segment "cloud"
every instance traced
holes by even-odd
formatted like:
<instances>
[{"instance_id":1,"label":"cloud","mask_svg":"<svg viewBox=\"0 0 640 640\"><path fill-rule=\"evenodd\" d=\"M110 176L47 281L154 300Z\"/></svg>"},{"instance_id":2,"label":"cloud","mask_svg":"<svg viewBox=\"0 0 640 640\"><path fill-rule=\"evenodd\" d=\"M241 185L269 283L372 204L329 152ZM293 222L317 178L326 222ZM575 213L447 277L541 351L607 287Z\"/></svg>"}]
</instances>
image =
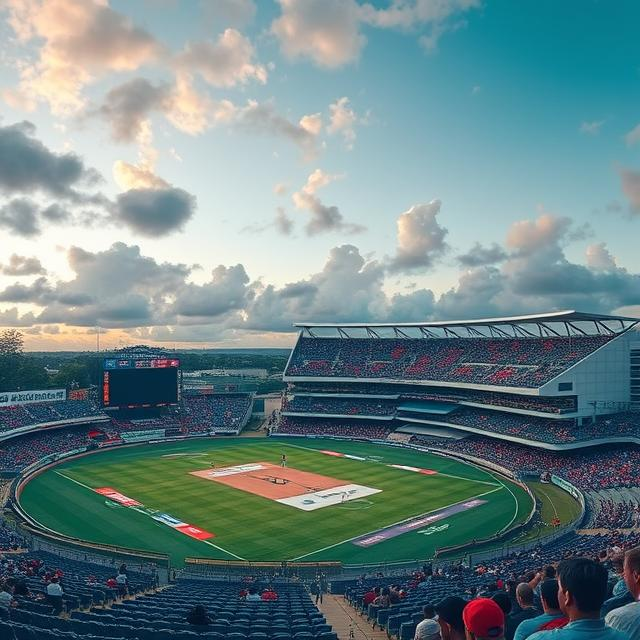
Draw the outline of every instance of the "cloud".
<instances>
[{"instance_id":1,"label":"cloud","mask_svg":"<svg viewBox=\"0 0 640 640\"><path fill-rule=\"evenodd\" d=\"M272 22L271 31L279 41L282 53L290 59L308 58L321 67L335 68L357 61L366 42L362 27L367 26L382 29L393 29L405 32L427 31L419 39L422 46L429 51L435 49L442 34L459 28L465 24L461 19L455 22L449 21L455 15L480 6L480 0L392 0L387 8L377 8L371 2L360 3L355 0L279 0L281 15Z\"/></svg>"},{"instance_id":2,"label":"cloud","mask_svg":"<svg viewBox=\"0 0 640 640\"><path fill-rule=\"evenodd\" d=\"M68 326L129 328L143 339L208 342L246 340L248 333L291 332L295 321L338 322L389 322L486 317L532 313L543 310L576 308L608 313L616 309L637 309L640 292L640 275L619 267L603 243L593 244L587 251L586 265L569 261L562 246L574 238L572 220L560 225L540 224L539 218L526 222L548 241L515 246L499 266L483 265L465 270L456 284L438 297L428 287L391 295L385 289L389 276L388 263L363 256L357 246L346 244L331 249L324 265L316 272L281 286L252 280L242 264L215 267L209 280L201 285L188 281L193 269L183 264L162 263L141 254L139 247L116 243L106 251L92 252L73 246L66 255L74 278L56 283L49 277L39 277L28 285L13 283L0 292L0 301L18 306L0 313L0 325L44 328L64 323ZM16 308L26 304L36 305L41 311L20 316ZM418 206L431 208L428 221L435 216L436 204ZM540 229L556 229L554 234Z\"/></svg>"},{"instance_id":3,"label":"cloud","mask_svg":"<svg viewBox=\"0 0 640 640\"><path fill-rule=\"evenodd\" d=\"M118 196L114 213L115 222L121 222L135 232L148 237L160 237L182 229L188 220L193 216L196 205L195 197L183 190L178 188L167 187L156 189L132 189Z\"/></svg>"},{"instance_id":4,"label":"cloud","mask_svg":"<svg viewBox=\"0 0 640 640\"><path fill-rule=\"evenodd\" d=\"M336 205L329 206L325 205L316 194L315 192L343 176L324 173L321 169L317 169L308 176L306 184L298 191L292 194L293 203L297 209L306 210L311 213L311 217L305 227L306 233L311 236L330 231L340 230L346 233L360 233L366 229L362 226L345 222L342 214Z\"/></svg>"},{"instance_id":5,"label":"cloud","mask_svg":"<svg viewBox=\"0 0 640 640\"><path fill-rule=\"evenodd\" d=\"M109 71L130 71L158 58L163 50L160 44L146 31L135 26L129 19L110 8L105 2L88 0L7 0L6 7L9 12L9 24L23 44L33 41L42 42L37 60L24 66L20 73L21 78L19 89L8 93L8 99L32 106L39 100L48 102L55 114L68 114L84 107L83 88L103 73Z\"/></svg>"},{"instance_id":6,"label":"cloud","mask_svg":"<svg viewBox=\"0 0 640 640\"><path fill-rule=\"evenodd\" d=\"M353 0L280 0L281 14L271 25L271 31L278 38L283 54L291 59L307 57L321 67L338 67L357 59L367 39L360 33L360 6Z\"/></svg>"},{"instance_id":7,"label":"cloud","mask_svg":"<svg viewBox=\"0 0 640 640\"><path fill-rule=\"evenodd\" d=\"M277 112L272 102L260 103L251 99L243 106L238 106L228 100L214 100L196 90L188 74L178 74L174 85L164 83L155 85L143 78L136 78L114 88L108 93L101 107L89 113L101 117L109 124L114 141L133 142L143 136L150 116L155 112L163 114L175 128L191 135L197 135L219 124L227 124L245 133L273 136L286 139L299 146L308 158L317 154L317 137L322 125L317 123L317 114L302 117L299 124L292 122Z\"/></svg>"},{"instance_id":8,"label":"cloud","mask_svg":"<svg viewBox=\"0 0 640 640\"><path fill-rule=\"evenodd\" d=\"M330 112L330 123L326 131L331 134L341 134L343 138L346 148L352 150L355 141L356 135L354 128L358 120L356 113L349 105L349 99L346 97L342 97L329 106Z\"/></svg>"},{"instance_id":9,"label":"cloud","mask_svg":"<svg viewBox=\"0 0 640 640\"><path fill-rule=\"evenodd\" d=\"M38 258L22 256L14 253L10 256L8 264L0 264L0 273L9 276L18 276L41 275L46 273L46 271Z\"/></svg>"},{"instance_id":10,"label":"cloud","mask_svg":"<svg viewBox=\"0 0 640 640\"><path fill-rule=\"evenodd\" d=\"M631 130L625 135L625 141L627 145L631 146L640 143L640 123Z\"/></svg>"},{"instance_id":11,"label":"cloud","mask_svg":"<svg viewBox=\"0 0 640 640\"><path fill-rule=\"evenodd\" d=\"M606 247L606 242L601 242L596 244L592 244L587 247L586 256L587 266L593 270L604 271L608 271L615 270L617 267L615 258Z\"/></svg>"},{"instance_id":12,"label":"cloud","mask_svg":"<svg viewBox=\"0 0 640 640\"><path fill-rule=\"evenodd\" d=\"M211 41L188 43L182 53L177 56L174 64L181 73L192 74L198 73L209 85L216 87L232 87L238 84L244 84L251 80L255 80L263 84L267 81L267 71L264 66L253 62L255 51L251 42L236 29L228 28L220 36L216 42Z\"/></svg>"},{"instance_id":13,"label":"cloud","mask_svg":"<svg viewBox=\"0 0 640 640\"><path fill-rule=\"evenodd\" d=\"M568 233L572 223L571 219L564 217L558 217L544 212L536 220L524 220L513 223L508 231L506 243L508 247L526 255L537 251L543 248L556 245Z\"/></svg>"},{"instance_id":14,"label":"cloud","mask_svg":"<svg viewBox=\"0 0 640 640\"><path fill-rule=\"evenodd\" d=\"M635 213L640 213L640 172L624 168L620 168L619 171L621 182L622 190L628 201L632 212Z\"/></svg>"},{"instance_id":15,"label":"cloud","mask_svg":"<svg viewBox=\"0 0 640 640\"><path fill-rule=\"evenodd\" d=\"M68 222L72 217L70 211L56 203L54 203L41 210L40 214L46 221L54 223L61 223Z\"/></svg>"},{"instance_id":16,"label":"cloud","mask_svg":"<svg viewBox=\"0 0 640 640\"><path fill-rule=\"evenodd\" d=\"M274 185L273 191L275 195L281 196L285 195L287 193L288 187L286 184L282 183L276 183L278 184Z\"/></svg>"},{"instance_id":17,"label":"cloud","mask_svg":"<svg viewBox=\"0 0 640 640\"><path fill-rule=\"evenodd\" d=\"M171 310L179 317L212 319L230 312L244 309L247 305L250 297L249 278L243 265L238 264L232 267L218 266L211 272L211 280L203 285L188 284L180 287Z\"/></svg>"},{"instance_id":18,"label":"cloud","mask_svg":"<svg viewBox=\"0 0 640 640\"><path fill-rule=\"evenodd\" d=\"M309 133L314 136L318 136L322 129L322 115L319 113L314 113L316 114L305 115L300 119L299 124L303 129Z\"/></svg>"},{"instance_id":19,"label":"cloud","mask_svg":"<svg viewBox=\"0 0 640 640\"><path fill-rule=\"evenodd\" d=\"M153 168L147 164L133 164L122 161L115 161L113 169L114 179L119 186L124 189L162 189L170 186L168 182L155 174Z\"/></svg>"},{"instance_id":20,"label":"cloud","mask_svg":"<svg viewBox=\"0 0 640 640\"><path fill-rule=\"evenodd\" d=\"M31 194L36 191L59 197L76 198L78 195L74 188L81 184L95 181L96 173L86 168L79 157L72 153L57 154L48 149L44 144L34 137L35 127L31 122L24 122L0 127L0 190L6 193L26 193Z\"/></svg>"},{"instance_id":21,"label":"cloud","mask_svg":"<svg viewBox=\"0 0 640 640\"><path fill-rule=\"evenodd\" d=\"M391 272L406 272L418 269L428 269L432 267L435 261L447 251L448 247L445 239L448 233L447 229L439 224L437 219L441 206L440 200L433 200L426 204L413 205L409 210L401 214L397 220L397 244L396 255L390 260L388 267Z\"/></svg>"},{"instance_id":22,"label":"cloud","mask_svg":"<svg viewBox=\"0 0 640 640\"><path fill-rule=\"evenodd\" d=\"M605 121L601 120L599 121L583 121L581 124L579 129L580 133L588 135L597 135Z\"/></svg>"},{"instance_id":23,"label":"cloud","mask_svg":"<svg viewBox=\"0 0 640 640\"><path fill-rule=\"evenodd\" d=\"M106 250L93 253L78 247L71 247L67 253L68 265L75 275L73 279L53 285L48 282L36 282L28 292L23 291L23 297L29 297L31 302L44 307L37 319L37 324L50 324L63 323L72 326L130 327L164 323L175 320L170 311L170 301L184 284L191 269L183 264L159 263L152 258L142 255L138 246L116 243ZM5 290L0 296L7 295Z\"/></svg>"},{"instance_id":24,"label":"cloud","mask_svg":"<svg viewBox=\"0 0 640 640\"><path fill-rule=\"evenodd\" d=\"M490 247L483 247L480 243L476 242L470 250L465 254L458 255L456 259L463 267L474 268L484 266L494 265L503 261L507 258L507 254L505 250L494 242Z\"/></svg>"},{"instance_id":25,"label":"cloud","mask_svg":"<svg viewBox=\"0 0 640 640\"><path fill-rule=\"evenodd\" d=\"M31 200L26 198L15 198L6 204L0 207L0 228L4 228L17 235L26 238L31 238L40 234L40 229L38 220L39 208L37 204Z\"/></svg>"},{"instance_id":26,"label":"cloud","mask_svg":"<svg viewBox=\"0 0 640 640\"><path fill-rule=\"evenodd\" d=\"M245 132L280 137L289 140L301 148L307 157L313 157L317 152L317 134L319 129L313 124L317 116L304 116L297 125L279 114L275 109L272 103L259 103L250 99L245 106L233 110L232 119L234 126L238 129Z\"/></svg>"},{"instance_id":27,"label":"cloud","mask_svg":"<svg viewBox=\"0 0 640 640\"><path fill-rule=\"evenodd\" d=\"M282 207L278 207L276 213L274 221L274 225L277 231L281 234L287 236L291 235L293 230L294 224L293 220L288 216L286 212Z\"/></svg>"},{"instance_id":28,"label":"cloud","mask_svg":"<svg viewBox=\"0 0 640 640\"><path fill-rule=\"evenodd\" d=\"M164 83L154 85L148 80L144 78L135 78L112 89L108 92L102 105L97 113L103 117L111 126L112 137L117 141L128 142L135 140L142 134L144 123L153 111L164 111L170 108L172 92L171 85Z\"/></svg>"},{"instance_id":29,"label":"cloud","mask_svg":"<svg viewBox=\"0 0 640 640\"><path fill-rule=\"evenodd\" d=\"M116 183L123 189L157 189L169 187L169 183L154 173L159 152L153 147L153 138L149 121L144 121L138 136L139 147L138 152L138 163L134 164L119 160L114 163L113 173Z\"/></svg>"}]
</instances>

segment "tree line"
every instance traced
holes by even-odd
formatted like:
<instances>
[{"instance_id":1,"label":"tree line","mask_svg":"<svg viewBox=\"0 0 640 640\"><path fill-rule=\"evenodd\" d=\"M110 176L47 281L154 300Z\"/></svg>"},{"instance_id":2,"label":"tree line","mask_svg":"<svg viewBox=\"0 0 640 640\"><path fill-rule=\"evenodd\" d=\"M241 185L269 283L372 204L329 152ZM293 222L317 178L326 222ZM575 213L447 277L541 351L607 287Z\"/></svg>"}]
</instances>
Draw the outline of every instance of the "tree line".
<instances>
[{"instance_id":1,"label":"tree line","mask_svg":"<svg viewBox=\"0 0 640 640\"><path fill-rule=\"evenodd\" d=\"M91 353L24 353L24 336L19 330L7 329L0 332L0 392L33 389L60 388L84 388L94 385L99 385L101 381L103 354ZM177 352L183 370L187 371L222 368L232 369L247 368L263 368L273 375L282 372L288 356L280 354L193 352ZM47 369L56 371L48 374Z\"/></svg>"}]
</instances>

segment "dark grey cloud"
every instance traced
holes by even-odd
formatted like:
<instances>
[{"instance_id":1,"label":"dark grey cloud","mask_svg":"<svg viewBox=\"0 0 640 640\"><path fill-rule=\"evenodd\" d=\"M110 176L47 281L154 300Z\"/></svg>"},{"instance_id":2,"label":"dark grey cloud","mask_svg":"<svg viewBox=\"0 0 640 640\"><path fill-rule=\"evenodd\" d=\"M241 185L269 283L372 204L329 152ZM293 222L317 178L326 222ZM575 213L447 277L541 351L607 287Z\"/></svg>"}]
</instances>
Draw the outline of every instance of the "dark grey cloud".
<instances>
[{"instance_id":1,"label":"dark grey cloud","mask_svg":"<svg viewBox=\"0 0 640 640\"><path fill-rule=\"evenodd\" d=\"M162 189L138 189L130 190L118 196L114 213L115 222L121 222L135 232L148 237L160 237L182 229L189 219L193 216L196 205L195 197L183 190L178 188L169 187Z\"/></svg>"},{"instance_id":2,"label":"dark grey cloud","mask_svg":"<svg viewBox=\"0 0 640 640\"><path fill-rule=\"evenodd\" d=\"M38 205L33 201L27 198L15 198L4 205L0 207L0 228L4 228L17 235L26 238L31 238L37 236L40 232L39 221L38 217L39 211Z\"/></svg>"},{"instance_id":3,"label":"dark grey cloud","mask_svg":"<svg viewBox=\"0 0 640 640\"><path fill-rule=\"evenodd\" d=\"M291 218L282 207L278 207L276 211L276 215L274 221L274 225L277 231L281 234L287 236L291 235L294 226L294 222Z\"/></svg>"},{"instance_id":4,"label":"dark grey cloud","mask_svg":"<svg viewBox=\"0 0 640 640\"><path fill-rule=\"evenodd\" d=\"M463 266L469 268L498 264L506 259L508 254L504 249L494 242L490 247L483 247L480 243L476 242L468 252L457 256L456 260Z\"/></svg>"},{"instance_id":5,"label":"dark grey cloud","mask_svg":"<svg viewBox=\"0 0 640 640\"><path fill-rule=\"evenodd\" d=\"M179 289L172 310L176 315L188 318L215 318L233 311L245 309L251 296L249 285L249 278L243 265L239 264L231 267L220 265L213 270L211 280L203 285L186 284Z\"/></svg>"},{"instance_id":6,"label":"dark grey cloud","mask_svg":"<svg viewBox=\"0 0 640 640\"><path fill-rule=\"evenodd\" d=\"M56 203L55 203L48 206L41 211L41 216L46 220L50 222L57 223L67 222L71 219L72 215L69 209L62 206Z\"/></svg>"},{"instance_id":7,"label":"dark grey cloud","mask_svg":"<svg viewBox=\"0 0 640 640\"><path fill-rule=\"evenodd\" d=\"M32 303L44 305L53 300L54 298L53 288L45 277L40 277L32 283L28 285L17 283L9 286L0 292L0 302L23 303Z\"/></svg>"},{"instance_id":8,"label":"dark grey cloud","mask_svg":"<svg viewBox=\"0 0 640 640\"><path fill-rule=\"evenodd\" d=\"M366 227L358 224L348 223L344 222L344 217L337 206L333 205L326 205L316 196L309 196L308 209L311 214L311 218L305 226L306 235L312 236L333 231L340 231L349 235L361 233L366 231Z\"/></svg>"},{"instance_id":9,"label":"dark grey cloud","mask_svg":"<svg viewBox=\"0 0 640 640\"><path fill-rule=\"evenodd\" d=\"M0 273L10 276L17 276L40 275L45 274L46 272L39 259L35 257L31 257L21 256L15 253L11 255L7 264L0 264Z\"/></svg>"},{"instance_id":10,"label":"dark grey cloud","mask_svg":"<svg viewBox=\"0 0 640 640\"><path fill-rule=\"evenodd\" d=\"M72 153L57 154L48 149L45 145L34 137L35 127L31 122L24 122L0 127L0 189L8 194L42 192L59 197L72 198L77 195L73 189L83 182L95 180L97 174L86 168L80 157Z\"/></svg>"},{"instance_id":11,"label":"dark grey cloud","mask_svg":"<svg viewBox=\"0 0 640 640\"><path fill-rule=\"evenodd\" d=\"M71 247L67 255L69 266L76 275L72 280L58 283L55 287L47 283L41 283L30 290L32 300L45 307L38 318L38 324L61 323L78 326L132 327L176 322L166 298L176 296L178 291L185 286L185 279L192 270L184 264L160 263L152 258L142 255L138 246L116 243L106 250L94 253L78 247ZM20 294L26 297L25 290L10 290L13 296Z\"/></svg>"},{"instance_id":12,"label":"dark grey cloud","mask_svg":"<svg viewBox=\"0 0 640 640\"><path fill-rule=\"evenodd\" d=\"M141 132L143 122L153 111L161 111L167 108L170 102L172 89L170 85L164 83L156 85L143 78L135 78L110 90L107 94L101 107L95 112L108 122L114 139L123 142L129 142L135 140Z\"/></svg>"}]
</instances>

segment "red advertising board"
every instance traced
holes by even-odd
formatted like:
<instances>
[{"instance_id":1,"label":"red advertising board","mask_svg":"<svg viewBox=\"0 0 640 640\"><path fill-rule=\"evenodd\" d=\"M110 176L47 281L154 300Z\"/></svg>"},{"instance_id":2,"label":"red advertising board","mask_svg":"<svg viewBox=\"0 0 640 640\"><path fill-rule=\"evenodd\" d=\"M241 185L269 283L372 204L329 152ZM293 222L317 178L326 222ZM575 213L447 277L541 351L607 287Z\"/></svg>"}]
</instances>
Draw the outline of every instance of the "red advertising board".
<instances>
[{"instance_id":1,"label":"red advertising board","mask_svg":"<svg viewBox=\"0 0 640 640\"><path fill-rule=\"evenodd\" d=\"M179 526L174 528L186 535L199 540L205 540L210 538L215 537L214 534L210 533L199 528L191 525L185 525Z\"/></svg>"},{"instance_id":2,"label":"red advertising board","mask_svg":"<svg viewBox=\"0 0 640 640\"><path fill-rule=\"evenodd\" d=\"M106 497L108 499L128 507L141 506L143 505L137 501L126 496L116 491L112 488L108 487L103 487L94 489L95 492Z\"/></svg>"}]
</instances>

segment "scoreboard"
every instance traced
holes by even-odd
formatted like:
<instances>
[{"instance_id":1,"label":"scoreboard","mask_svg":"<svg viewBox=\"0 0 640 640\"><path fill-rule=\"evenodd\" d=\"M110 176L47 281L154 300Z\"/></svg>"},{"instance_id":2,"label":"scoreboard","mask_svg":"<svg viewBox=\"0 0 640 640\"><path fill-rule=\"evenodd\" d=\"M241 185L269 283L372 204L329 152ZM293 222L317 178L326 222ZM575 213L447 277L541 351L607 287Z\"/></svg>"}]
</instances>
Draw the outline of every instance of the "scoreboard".
<instances>
[{"instance_id":1,"label":"scoreboard","mask_svg":"<svg viewBox=\"0 0 640 640\"><path fill-rule=\"evenodd\" d=\"M180 397L180 360L172 358L128 358L106 358L103 364L102 397L103 407L118 408L156 407L179 403Z\"/></svg>"}]
</instances>

